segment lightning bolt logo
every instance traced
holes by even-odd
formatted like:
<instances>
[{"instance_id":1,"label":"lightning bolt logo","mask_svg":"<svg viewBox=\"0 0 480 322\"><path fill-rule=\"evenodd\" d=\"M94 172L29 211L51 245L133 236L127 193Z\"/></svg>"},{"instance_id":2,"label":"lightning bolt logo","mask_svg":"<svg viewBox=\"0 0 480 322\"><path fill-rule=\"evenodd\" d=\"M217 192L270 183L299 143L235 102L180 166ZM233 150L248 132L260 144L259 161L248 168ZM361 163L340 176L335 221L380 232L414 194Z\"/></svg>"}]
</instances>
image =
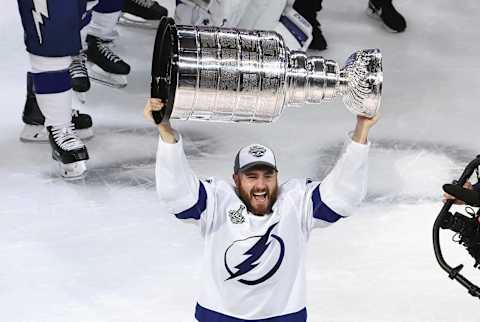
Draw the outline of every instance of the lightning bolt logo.
<instances>
[{"instance_id":1,"label":"lightning bolt logo","mask_svg":"<svg viewBox=\"0 0 480 322\"><path fill-rule=\"evenodd\" d=\"M270 236L278 242L280 246L280 254L274 266L261 278L254 280L239 279L238 281L247 285L254 285L262 283L274 275L282 263L285 249L283 240L279 237L270 233L278 223L271 225L265 234L261 236L248 237L247 239L254 238L259 238L257 242L245 252L242 254L248 257L239 264L235 266L236 272L233 272L229 267L227 263L227 253L236 242L228 247L225 253L224 260L225 266L230 276L227 280L230 280L246 274L252 270L260 264L260 260L262 256L271 244L272 242Z\"/></svg>"},{"instance_id":2,"label":"lightning bolt logo","mask_svg":"<svg viewBox=\"0 0 480 322\"><path fill-rule=\"evenodd\" d=\"M40 44L42 44L43 40L43 39L41 31L40 26L44 24L43 17L48 18L49 18L47 0L33 0L33 4L34 6L32 10L32 14L33 18L36 28L39 39Z\"/></svg>"}]
</instances>

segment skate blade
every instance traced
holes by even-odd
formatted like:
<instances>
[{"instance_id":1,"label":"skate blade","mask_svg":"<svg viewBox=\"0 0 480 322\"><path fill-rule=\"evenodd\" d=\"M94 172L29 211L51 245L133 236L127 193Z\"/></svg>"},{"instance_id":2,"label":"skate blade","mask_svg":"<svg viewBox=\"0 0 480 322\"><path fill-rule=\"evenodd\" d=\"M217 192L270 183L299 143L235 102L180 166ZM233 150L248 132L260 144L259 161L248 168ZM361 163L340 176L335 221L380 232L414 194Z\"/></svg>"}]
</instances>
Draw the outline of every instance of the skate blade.
<instances>
[{"instance_id":1,"label":"skate blade","mask_svg":"<svg viewBox=\"0 0 480 322\"><path fill-rule=\"evenodd\" d=\"M101 68L94 64L90 63L88 68L89 68L90 79L91 79L100 84L115 88L122 88L126 87L128 83L127 79L127 75L121 75L108 73L102 70Z\"/></svg>"},{"instance_id":2,"label":"skate blade","mask_svg":"<svg viewBox=\"0 0 480 322\"><path fill-rule=\"evenodd\" d=\"M87 171L86 162L87 161L78 161L73 163L65 164L58 162L59 166L60 175L66 180L76 180L83 179L85 176Z\"/></svg>"},{"instance_id":3,"label":"skate blade","mask_svg":"<svg viewBox=\"0 0 480 322\"><path fill-rule=\"evenodd\" d=\"M145 29L157 29L159 24L159 20L147 20L127 13L123 13L119 20L119 24L126 26L135 27Z\"/></svg>"},{"instance_id":4,"label":"skate blade","mask_svg":"<svg viewBox=\"0 0 480 322\"><path fill-rule=\"evenodd\" d=\"M75 130L75 131L80 139L85 140L87 140L93 137L94 136L94 132L92 127L84 129L79 129Z\"/></svg>"},{"instance_id":5,"label":"skate blade","mask_svg":"<svg viewBox=\"0 0 480 322\"><path fill-rule=\"evenodd\" d=\"M46 130L44 126L42 125L31 125L25 124L20 134L20 141L25 142L29 142L44 143L48 142L48 135Z\"/></svg>"},{"instance_id":6,"label":"skate blade","mask_svg":"<svg viewBox=\"0 0 480 322\"><path fill-rule=\"evenodd\" d=\"M25 124L20 134L20 141L27 143L48 143L48 133L43 125L31 125ZM80 139L87 140L93 137L94 133L92 128L83 129L75 130Z\"/></svg>"},{"instance_id":7,"label":"skate blade","mask_svg":"<svg viewBox=\"0 0 480 322\"><path fill-rule=\"evenodd\" d=\"M86 93L84 92L78 92L74 91L75 95L75 96L77 99L81 104L85 104L86 102Z\"/></svg>"}]
</instances>

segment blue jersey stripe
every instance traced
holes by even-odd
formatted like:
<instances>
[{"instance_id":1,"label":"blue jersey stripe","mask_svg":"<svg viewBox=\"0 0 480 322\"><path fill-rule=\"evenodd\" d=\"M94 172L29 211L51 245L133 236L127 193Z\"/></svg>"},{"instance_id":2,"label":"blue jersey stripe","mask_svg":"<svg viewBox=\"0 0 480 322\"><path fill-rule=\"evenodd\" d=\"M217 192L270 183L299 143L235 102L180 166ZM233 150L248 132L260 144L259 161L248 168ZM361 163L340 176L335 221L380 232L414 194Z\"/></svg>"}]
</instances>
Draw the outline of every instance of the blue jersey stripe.
<instances>
[{"instance_id":1,"label":"blue jersey stripe","mask_svg":"<svg viewBox=\"0 0 480 322\"><path fill-rule=\"evenodd\" d=\"M319 187L321 186L317 186L313 192L312 194L313 210L313 216L314 218L323 220L330 223L333 223L337 221L343 217L335 212L326 205L321 199L321 197Z\"/></svg>"},{"instance_id":2,"label":"blue jersey stripe","mask_svg":"<svg viewBox=\"0 0 480 322\"><path fill-rule=\"evenodd\" d=\"M199 220L203 211L205 211L207 204L207 196L205 188L202 182L200 182L199 185L199 190L197 203L190 208L186 210L174 215L179 219L194 219Z\"/></svg>"},{"instance_id":3,"label":"blue jersey stripe","mask_svg":"<svg viewBox=\"0 0 480 322\"><path fill-rule=\"evenodd\" d=\"M50 94L61 93L67 91L71 89L71 81L69 72L66 68L65 70L44 72L38 73L32 73L32 76L36 95L37 94Z\"/></svg>"},{"instance_id":4,"label":"blue jersey stripe","mask_svg":"<svg viewBox=\"0 0 480 322\"><path fill-rule=\"evenodd\" d=\"M286 16L282 15L279 20L290 32L295 38L301 47L302 46L308 38L308 36L290 19Z\"/></svg>"},{"instance_id":5,"label":"blue jersey stripe","mask_svg":"<svg viewBox=\"0 0 480 322\"><path fill-rule=\"evenodd\" d=\"M237 318L222 314L205 308L197 304L195 312L195 318L200 322L307 322L307 312L306 308L294 313L273 317L265 319L247 320Z\"/></svg>"}]
</instances>

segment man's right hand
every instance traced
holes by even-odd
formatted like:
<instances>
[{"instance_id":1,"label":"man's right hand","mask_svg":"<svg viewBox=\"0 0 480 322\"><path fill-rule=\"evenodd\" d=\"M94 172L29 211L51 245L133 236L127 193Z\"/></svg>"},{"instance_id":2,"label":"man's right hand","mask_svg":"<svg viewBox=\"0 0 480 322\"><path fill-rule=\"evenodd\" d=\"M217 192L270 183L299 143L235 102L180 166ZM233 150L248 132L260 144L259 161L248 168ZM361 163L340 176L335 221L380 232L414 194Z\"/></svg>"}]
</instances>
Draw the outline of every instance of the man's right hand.
<instances>
[{"instance_id":1,"label":"man's right hand","mask_svg":"<svg viewBox=\"0 0 480 322\"><path fill-rule=\"evenodd\" d=\"M176 143L177 141L174 129L171 126L170 121L164 121L156 125L159 130L160 134L163 141L167 143ZM147 102L144 109L144 115L145 119L150 120L148 121L154 122L152 114L153 111L160 111L166 106L165 102L160 99L154 98L150 98Z\"/></svg>"},{"instance_id":2,"label":"man's right hand","mask_svg":"<svg viewBox=\"0 0 480 322\"><path fill-rule=\"evenodd\" d=\"M444 193L443 195L442 202L444 203L449 200L454 200L454 204L461 205L465 204L465 202L461 200L457 199L453 196L447 193ZM473 189L472 185L470 181L468 181L462 186L466 189L473 190Z\"/></svg>"}]
</instances>

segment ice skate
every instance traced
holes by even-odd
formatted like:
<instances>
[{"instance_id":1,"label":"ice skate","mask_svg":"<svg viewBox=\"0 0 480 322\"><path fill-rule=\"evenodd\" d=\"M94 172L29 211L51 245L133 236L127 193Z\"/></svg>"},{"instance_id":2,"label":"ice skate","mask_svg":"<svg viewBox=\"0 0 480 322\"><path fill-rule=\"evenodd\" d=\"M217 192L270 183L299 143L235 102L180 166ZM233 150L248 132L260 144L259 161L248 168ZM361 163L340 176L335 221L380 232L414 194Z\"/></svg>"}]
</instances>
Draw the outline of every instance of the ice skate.
<instances>
[{"instance_id":1,"label":"ice skate","mask_svg":"<svg viewBox=\"0 0 480 322\"><path fill-rule=\"evenodd\" d=\"M33 83L30 72L27 75L27 95L22 118L24 125L20 135L20 140L26 142L48 142L48 134L44 126L45 118L41 112L37 102L33 88ZM81 139L87 139L93 136L92 120L90 115L82 113L74 109L72 112L72 117L71 121L74 125L76 132Z\"/></svg>"},{"instance_id":2,"label":"ice skate","mask_svg":"<svg viewBox=\"0 0 480 322\"><path fill-rule=\"evenodd\" d=\"M120 24L124 25L137 27L151 29L156 29L161 18L168 15L167 9L161 6L156 2L152 0L125 0L124 4L123 13L119 21Z\"/></svg>"},{"instance_id":3,"label":"ice skate","mask_svg":"<svg viewBox=\"0 0 480 322\"><path fill-rule=\"evenodd\" d=\"M127 84L127 76L130 71L130 66L117 55L113 52L108 43L97 37L91 35L87 35L87 43L88 47L87 52L88 66L91 79L105 85L117 88L124 88Z\"/></svg>"},{"instance_id":4,"label":"ice skate","mask_svg":"<svg viewBox=\"0 0 480 322\"><path fill-rule=\"evenodd\" d=\"M86 147L74 131L74 124L67 124L69 125L52 126L48 126L47 129L49 136L49 141L52 148L52 158L58 162L61 176L67 179L75 179L82 178L85 174L87 169L86 166L86 162L89 158Z\"/></svg>"},{"instance_id":5,"label":"ice skate","mask_svg":"<svg viewBox=\"0 0 480 322\"><path fill-rule=\"evenodd\" d=\"M382 22L386 29L392 32L403 32L406 28L406 21L403 16L399 13L393 5L392 0L376 1L370 0L368 4L367 13L370 17L380 20Z\"/></svg>"},{"instance_id":6,"label":"ice skate","mask_svg":"<svg viewBox=\"0 0 480 322\"><path fill-rule=\"evenodd\" d=\"M91 79L100 84L111 87L119 89L126 87L128 83L127 75L120 75L106 72L96 64L89 62L87 64L90 71L90 75Z\"/></svg>"},{"instance_id":7,"label":"ice skate","mask_svg":"<svg viewBox=\"0 0 480 322\"><path fill-rule=\"evenodd\" d=\"M72 88L80 102L83 104L86 102L86 98L85 94L90 88L90 84L89 77L86 65L86 55L83 51L78 55L72 57L72 63L70 64L69 71L71 78L72 84Z\"/></svg>"},{"instance_id":8,"label":"ice skate","mask_svg":"<svg viewBox=\"0 0 480 322\"><path fill-rule=\"evenodd\" d=\"M127 13L123 12L122 15L119 20L119 24L125 26L140 28L147 29L156 30L158 27L159 21L157 20L147 20L137 16Z\"/></svg>"}]
</instances>

